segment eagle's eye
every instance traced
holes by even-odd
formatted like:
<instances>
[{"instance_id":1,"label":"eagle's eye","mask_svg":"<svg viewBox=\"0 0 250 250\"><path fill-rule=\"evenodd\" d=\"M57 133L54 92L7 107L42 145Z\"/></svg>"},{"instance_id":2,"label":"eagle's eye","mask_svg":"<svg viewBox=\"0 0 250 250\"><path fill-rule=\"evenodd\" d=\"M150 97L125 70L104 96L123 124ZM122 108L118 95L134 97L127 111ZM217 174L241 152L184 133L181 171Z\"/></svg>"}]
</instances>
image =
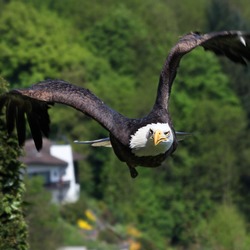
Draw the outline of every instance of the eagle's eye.
<instances>
[{"instance_id":1,"label":"eagle's eye","mask_svg":"<svg viewBox=\"0 0 250 250\"><path fill-rule=\"evenodd\" d=\"M164 132L164 134L167 138L170 134L170 131L166 131L168 132Z\"/></svg>"},{"instance_id":2,"label":"eagle's eye","mask_svg":"<svg viewBox=\"0 0 250 250\"><path fill-rule=\"evenodd\" d=\"M148 137L151 138L152 138L154 133L152 129L150 128L148 133Z\"/></svg>"}]
</instances>

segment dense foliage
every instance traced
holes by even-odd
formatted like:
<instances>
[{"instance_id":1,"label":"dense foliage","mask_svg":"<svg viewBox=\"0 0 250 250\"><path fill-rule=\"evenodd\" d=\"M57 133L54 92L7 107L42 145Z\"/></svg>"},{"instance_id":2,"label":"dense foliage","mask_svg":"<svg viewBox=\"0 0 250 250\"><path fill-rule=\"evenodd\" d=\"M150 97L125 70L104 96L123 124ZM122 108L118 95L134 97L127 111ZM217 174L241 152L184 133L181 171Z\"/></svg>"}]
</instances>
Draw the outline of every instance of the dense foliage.
<instances>
[{"instance_id":1,"label":"dense foliage","mask_svg":"<svg viewBox=\"0 0 250 250\"><path fill-rule=\"evenodd\" d=\"M2 114L0 117L0 201L1 199L0 208L0 249L6 249L13 250L11 249L24 250L28 248L27 239L27 227L23 215L23 207L22 205L23 201L22 197L24 190L24 184L21 178L20 173L25 167L17 160L21 153L16 140L7 136L5 130L5 124ZM5 81L0 77L0 93L4 93L7 89L7 85Z\"/></svg>"},{"instance_id":2,"label":"dense foliage","mask_svg":"<svg viewBox=\"0 0 250 250\"><path fill-rule=\"evenodd\" d=\"M100 149L73 145L75 150L87 156L86 160L81 162L81 199L75 204L56 207L50 203L48 195L41 187L41 183L37 180L28 183L25 199L30 205L25 208L26 219L29 224L29 241L32 249L54 249L61 244L70 245L79 245L83 244L96 249L116 249L121 242L130 242L134 249L195 249L231 249L244 250L249 248L250 238L248 229L250 209L249 197L250 185L250 147L249 143L250 103L249 70L216 57L211 53L196 49L182 60L172 93L170 106L175 128L180 131L192 132L193 136L181 141L176 153L160 167L155 169L147 169L139 168L139 178L132 180L125 165L118 161L110 149ZM180 1L128 0L122 4L113 0L106 0L105 4L100 0L86 1L82 0L42 1L34 0L8 1L0 0L0 75L10 82L10 87L25 87L46 78L60 78L88 88L112 107L127 116L136 117L145 115L151 108L155 98L159 73L169 49L180 35L191 30L210 31L225 29L249 29L249 20L250 6L246 0ZM51 110L52 128L51 138L55 140L94 139L108 136L107 132L95 122L79 113L58 105ZM22 182L18 178L18 170L15 177L18 193L4 209L13 209L13 203L18 206L15 222L18 226L9 230L6 234L18 241L21 236L24 250L26 233L21 211ZM11 139L13 146L12 152L5 153L16 164L14 169L8 167L8 162L0 163L1 171L15 171L21 167L14 159L19 155L15 140ZM100 232L97 242L89 241L87 231L77 227L78 220ZM90 220L83 212L90 208L98 219L98 223ZM2 207L6 205L2 190L0 194ZM1 150L8 150L9 146L5 145ZM56 234L60 227L64 233ZM9 179L0 177L2 182ZM1 224L5 222L1 216Z\"/></svg>"}]
</instances>

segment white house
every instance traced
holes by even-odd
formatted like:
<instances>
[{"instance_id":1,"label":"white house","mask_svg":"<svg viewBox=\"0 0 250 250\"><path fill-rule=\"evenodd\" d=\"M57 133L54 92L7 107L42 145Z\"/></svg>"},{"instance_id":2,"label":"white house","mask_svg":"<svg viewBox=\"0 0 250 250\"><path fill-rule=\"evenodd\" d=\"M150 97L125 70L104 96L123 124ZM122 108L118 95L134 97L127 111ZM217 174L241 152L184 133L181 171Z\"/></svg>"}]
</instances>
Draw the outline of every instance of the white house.
<instances>
[{"instance_id":1,"label":"white house","mask_svg":"<svg viewBox=\"0 0 250 250\"><path fill-rule=\"evenodd\" d=\"M60 159L68 163L64 173L61 178L63 184L64 183L68 183L67 189L64 189L65 192L63 196L63 201L66 202L76 202L79 198L80 186L78 182L78 173L77 168L74 162L72 148L70 145L51 145L50 150L51 155Z\"/></svg>"},{"instance_id":2,"label":"white house","mask_svg":"<svg viewBox=\"0 0 250 250\"><path fill-rule=\"evenodd\" d=\"M77 158L74 156L71 145L60 145L54 144L47 139L43 139L43 148L38 153L35 147L33 140L27 140L24 147L25 155L19 159L27 165L27 173L30 177L35 176L40 176L44 178L44 185L47 189L51 191L52 195L52 201L59 203L75 202L79 199L80 187L78 176L78 169Z\"/></svg>"}]
</instances>

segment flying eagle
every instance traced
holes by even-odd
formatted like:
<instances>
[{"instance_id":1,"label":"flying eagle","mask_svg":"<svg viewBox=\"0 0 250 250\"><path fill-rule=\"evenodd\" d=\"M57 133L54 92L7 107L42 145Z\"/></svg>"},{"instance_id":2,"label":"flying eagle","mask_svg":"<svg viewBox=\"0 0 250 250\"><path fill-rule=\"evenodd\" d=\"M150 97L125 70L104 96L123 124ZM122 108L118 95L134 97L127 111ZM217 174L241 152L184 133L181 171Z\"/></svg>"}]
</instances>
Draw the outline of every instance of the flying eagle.
<instances>
[{"instance_id":1,"label":"flying eagle","mask_svg":"<svg viewBox=\"0 0 250 250\"><path fill-rule=\"evenodd\" d=\"M0 111L6 105L6 123L8 134L11 134L16 126L19 145L22 146L25 141L26 122L25 117L27 118L33 139L37 150L42 149L42 136L48 137L50 121L48 111L49 106L55 103L65 104L74 108L93 118L109 132L109 138L87 142L76 142L81 143L91 143L95 145L111 145L118 158L128 166L132 177L137 177L136 166L151 167L159 166L162 162L176 150L178 142L177 136L178 132L175 131L169 113L168 104L172 85L176 75L180 60L187 53L199 46L211 51L218 55L223 55L237 63L246 64L250 59L250 33L238 31L223 31L204 34L193 32L189 33L180 38L176 44L171 50L164 64L160 75L158 89L156 99L151 111L144 118L132 119L126 117L112 109L87 89L76 86L62 80L47 80L37 83L29 88L25 89L14 89L4 94L0 98Z\"/></svg>"}]
</instances>

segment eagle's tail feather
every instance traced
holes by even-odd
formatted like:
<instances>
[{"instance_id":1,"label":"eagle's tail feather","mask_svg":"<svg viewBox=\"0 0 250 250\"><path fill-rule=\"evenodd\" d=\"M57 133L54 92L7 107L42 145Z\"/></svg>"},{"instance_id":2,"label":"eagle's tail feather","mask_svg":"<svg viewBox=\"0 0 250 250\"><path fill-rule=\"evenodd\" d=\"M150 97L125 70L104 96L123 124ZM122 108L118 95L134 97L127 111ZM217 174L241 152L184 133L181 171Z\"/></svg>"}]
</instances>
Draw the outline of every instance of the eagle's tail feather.
<instances>
[{"instance_id":1,"label":"eagle's tail feather","mask_svg":"<svg viewBox=\"0 0 250 250\"><path fill-rule=\"evenodd\" d=\"M101 139L94 140L88 141L81 141L75 140L74 143L79 144L90 144L91 146L98 147L112 147L110 140L110 138L103 138Z\"/></svg>"}]
</instances>

